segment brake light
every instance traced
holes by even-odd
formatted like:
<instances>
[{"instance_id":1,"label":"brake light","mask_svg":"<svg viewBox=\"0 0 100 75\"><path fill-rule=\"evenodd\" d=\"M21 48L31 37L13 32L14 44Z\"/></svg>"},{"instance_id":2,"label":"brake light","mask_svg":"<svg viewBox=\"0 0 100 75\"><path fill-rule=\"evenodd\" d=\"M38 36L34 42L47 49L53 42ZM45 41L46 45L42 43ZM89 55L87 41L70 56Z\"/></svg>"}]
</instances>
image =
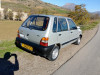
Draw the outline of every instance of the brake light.
<instances>
[{"instance_id":1,"label":"brake light","mask_svg":"<svg viewBox=\"0 0 100 75\"><path fill-rule=\"evenodd\" d=\"M17 37L19 37L20 39L19 31L18 29L17 33Z\"/></svg>"},{"instance_id":2,"label":"brake light","mask_svg":"<svg viewBox=\"0 0 100 75\"><path fill-rule=\"evenodd\" d=\"M40 45L43 46L48 46L48 42L49 38L47 37L43 37L40 42Z\"/></svg>"}]
</instances>

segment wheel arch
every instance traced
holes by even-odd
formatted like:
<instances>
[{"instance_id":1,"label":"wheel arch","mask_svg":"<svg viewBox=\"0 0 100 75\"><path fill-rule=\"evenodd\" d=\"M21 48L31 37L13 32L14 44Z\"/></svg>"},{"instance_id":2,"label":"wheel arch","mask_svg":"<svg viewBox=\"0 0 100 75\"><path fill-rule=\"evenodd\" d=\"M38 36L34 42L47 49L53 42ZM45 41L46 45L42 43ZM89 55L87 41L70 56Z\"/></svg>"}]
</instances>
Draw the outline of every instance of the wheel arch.
<instances>
[{"instance_id":1,"label":"wheel arch","mask_svg":"<svg viewBox=\"0 0 100 75\"><path fill-rule=\"evenodd\" d=\"M82 38L82 34L78 35L81 37L79 38Z\"/></svg>"},{"instance_id":2,"label":"wheel arch","mask_svg":"<svg viewBox=\"0 0 100 75\"><path fill-rule=\"evenodd\" d=\"M59 47L59 50L61 48L61 44L59 43L58 43L55 45Z\"/></svg>"}]
</instances>

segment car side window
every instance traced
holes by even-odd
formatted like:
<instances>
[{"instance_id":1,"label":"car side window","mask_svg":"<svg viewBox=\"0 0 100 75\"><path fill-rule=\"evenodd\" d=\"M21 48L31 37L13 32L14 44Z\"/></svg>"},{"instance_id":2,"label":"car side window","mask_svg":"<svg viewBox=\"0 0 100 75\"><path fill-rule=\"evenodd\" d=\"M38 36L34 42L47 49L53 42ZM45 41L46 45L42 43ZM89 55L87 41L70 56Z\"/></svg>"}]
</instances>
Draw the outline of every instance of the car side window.
<instances>
[{"instance_id":1,"label":"car side window","mask_svg":"<svg viewBox=\"0 0 100 75\"><path fill-rule=\"evenodd\" d=\"M57 28L57 18L55 16L53 26L53 32L56 32Z\"/></svg>"},{"instance_id":2,"label":"car side window","mask_svg":"<svg viewBox=\"0 0 100 75\"><path fill-rule=\"evenodd\" d=\"M70 30L73 30L77 29L77 28L74 22L70 19L68 19L68 23L69 23Z\"/></svg>"},{"instance_id":3,"label":"car side window","mask_svg":"<svg viewBox=\"0 0 100 75\"><path fill-rule=\"evenodd\" d=\"M59 18L58 21L58 32L63 31L64 31L68 30L68 26L65 18Z\"/></svg>"}]
</instances>

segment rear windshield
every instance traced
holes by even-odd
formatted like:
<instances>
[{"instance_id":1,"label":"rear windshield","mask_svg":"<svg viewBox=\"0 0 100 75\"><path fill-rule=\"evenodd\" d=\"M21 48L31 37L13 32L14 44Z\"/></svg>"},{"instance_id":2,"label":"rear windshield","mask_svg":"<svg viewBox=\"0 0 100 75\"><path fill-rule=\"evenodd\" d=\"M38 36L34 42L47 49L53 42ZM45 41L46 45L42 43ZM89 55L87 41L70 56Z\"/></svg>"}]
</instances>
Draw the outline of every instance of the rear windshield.
<instances>
[{"instance_id":1,"label":"rear windshield","mask_svg":"<svg viewBox=\"0 0 100 75\"><path fill-rule=\"evenodd\" d=\"M28 17L24 23L23 22L22 27L26 27L30 29L40 30L43 31L47 29L49 21L49 17L41 16L31 16L29 17Z\"/></svg>"}]
</instances>

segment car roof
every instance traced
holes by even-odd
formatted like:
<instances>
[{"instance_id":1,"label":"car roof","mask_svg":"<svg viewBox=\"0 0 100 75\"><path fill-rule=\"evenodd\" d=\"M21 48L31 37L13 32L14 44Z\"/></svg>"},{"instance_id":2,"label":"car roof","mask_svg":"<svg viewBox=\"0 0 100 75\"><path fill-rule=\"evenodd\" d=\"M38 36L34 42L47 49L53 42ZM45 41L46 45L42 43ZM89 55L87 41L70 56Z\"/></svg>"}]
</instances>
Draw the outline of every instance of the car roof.
<instances>
[{"instance_id":1,"label":"car roof","mask_svg":"<svg viewBox=\"0 0 100 75\"><path fill-rule=\"evenodd\" d=\"M32 15L44 16L49 17L53 17L64 18L70 19L72 18L60 16L51 15L39 14L34 14Z\"/></svg>"}]
</instances>

